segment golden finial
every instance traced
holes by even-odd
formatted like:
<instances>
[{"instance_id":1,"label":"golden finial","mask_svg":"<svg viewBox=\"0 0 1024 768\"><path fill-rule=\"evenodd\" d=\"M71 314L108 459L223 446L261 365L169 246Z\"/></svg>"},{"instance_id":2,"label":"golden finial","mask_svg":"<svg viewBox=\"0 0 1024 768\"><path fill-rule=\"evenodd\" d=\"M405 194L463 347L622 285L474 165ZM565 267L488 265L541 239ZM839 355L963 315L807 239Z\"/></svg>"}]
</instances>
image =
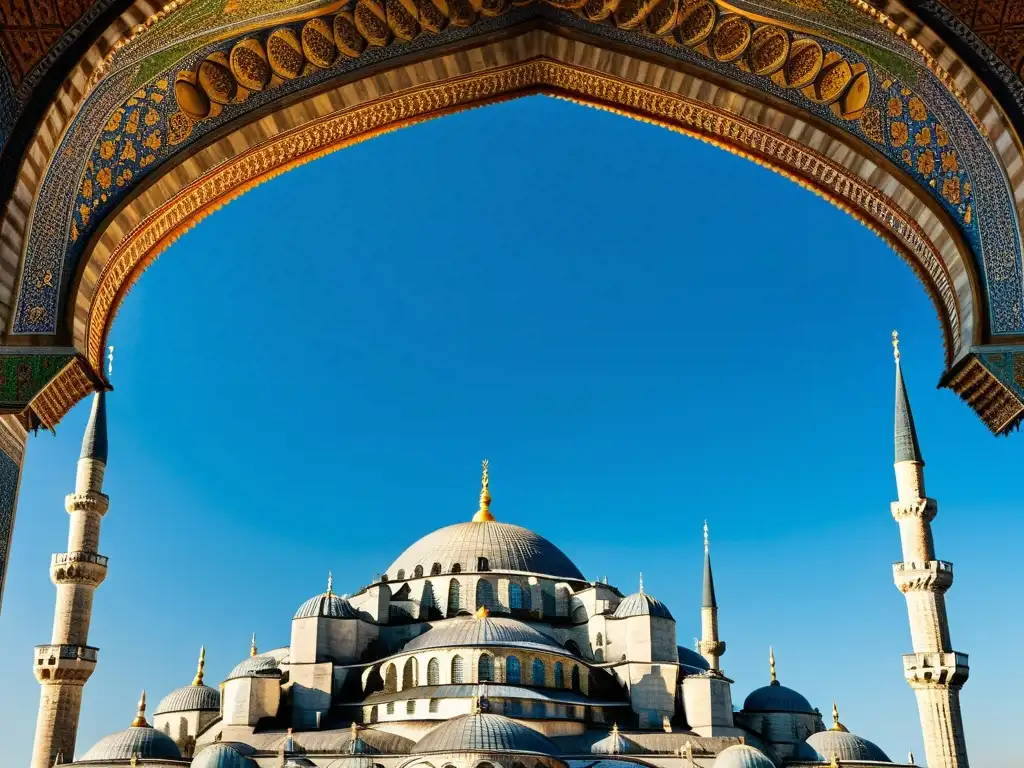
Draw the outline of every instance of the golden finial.
<instances>
[{"instance_id":1,"label":"golden finial","mask_svg":"<svg viewBox=\"0 0 1024 768\"><path fill-rule=\"evenodd\" d=\"M771 685L778 685L777 677L776 672L776 663L772 647L770 646L769 658L771 678Z\"/></svg>"},{"instance_id":2,"label":"golden finial","mask_svg":"<svg viewBox=\"0 0 1024 768\"><path fill-rule=\"evenodd\" d=\"M333 589L333 573L329 569L329 574L327 584L327 589L326 594L329 599L333 594L332 587Z\"/></svg>"},{"instance_id":3,"label":"golden finial","mask_svg":"<svg viewBox=\"0 0 1024 768\"><path fill-rule=\"evenodd\" d=\"M139 753L135 751L132 755L130 759L129 766L138 766Z\"/></svg>"},{"instance_id":4,"label":"golden finial","mask_svg":"<svg viewBox=\"0 0 1024 768\"><path fill-rule=\"evenodd\" d=\"M250 652L250 656L253 657L257 656L258 654L256 642L256 636L254 632L252 635Z\"/></svg>"},{"instance_id":5,"label":"golden finial","mask_svg":"<svg viewBox=\"0 0 1024 768\"><path fill-rule=\"evenodd\" d=\"M848 729L840 722L838 709L835 701L833 701L832 715L833 719L833 725L830 731L844 732L848 732Z\"/></svg>"},{"instance_id":6,"label":"golden finial","mask_svg":"<svg viewBox=\"0 0 1024 768\"><path fill-rule=\"evenodd\" d=\"M840 768L840 764L839 764L837 755L835 751L831 751L831 760L830 765L829 763L830 768Z\"/></svg>"},{"instance_id":7,"label":"golden finial","mask_svg":"<svg viewBox=\"0 0 1024 768\"><path fill-rule=\"evenodd\" d=\"M482 483L479 501L480 506L478 510L472 518L472 522L493 522L495 519L489 508L491 497L489 493L489 462L485 458L482 463Z\"/></svg>"},{"instance_id":8,"label":"golden finial","mask_svg":"<svg viewBox=\"0 0 1024 768\"><path fill-rule=\"evenodd\" d=\"M899 341L899 336L898 331L894 330L892 333L892 344L894 351L894 359L898 364L900 360Z\"/></svg>"},{"instance_id":9,"label":"golden finial","mask_svg":"<svg viewBox=\"0 0 1024 768\"><path fill-rule=\"evenodd\" d=\"M704 545L705 553L709 552L709 534L707 520L705 519L703 527Z\"/></svg>"},{"instance_id":10,"label":"golden finial","mask_svg":"<svg viewBox=\"0 0 1024 768\"><path fill-rule=\"evenodd\" d=\"M199 657L196 674L192 683L193 686L199 686L203 685L204 670L205 662L205 646L202 646Z\"/></svg>"},{"instance_id":11,"label":"golden finial","mask_svg":"<svg viewBox=\"0 0 1024 768\"><path fill-rule=\"evenodd\" d=\"M146 693L143 689L138 705L137 713L131 724L131 727L138 727L147 728L149 725L145 718L146 700Z\"/></svg>"},{"instance_id":12,"label":"golden finial","mask_svg":"<svg viewBox=\"0 0 1024 768\"><path fill-rule=\"evenodd\" d=\"M489 616L489 610L485 605L481 605L478 609L475 614L475 618L479 620L482 619L487 619Z\"/></svg>"}]
</instances>

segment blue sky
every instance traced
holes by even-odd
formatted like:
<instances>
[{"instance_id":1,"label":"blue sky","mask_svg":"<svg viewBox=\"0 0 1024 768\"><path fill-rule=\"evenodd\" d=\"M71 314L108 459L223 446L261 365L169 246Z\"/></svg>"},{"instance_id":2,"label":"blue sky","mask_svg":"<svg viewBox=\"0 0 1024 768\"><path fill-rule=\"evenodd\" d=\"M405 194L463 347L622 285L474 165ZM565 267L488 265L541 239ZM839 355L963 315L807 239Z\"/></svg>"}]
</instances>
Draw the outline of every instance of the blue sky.
<instances>
[{"instance_id":1,"label":"blue sky","mask_svg":"<svg viewBox=\"0 0 1024 768\"><path fill-rule=\"evenodd\" d=\"M642 123L536 96L434 121L345 150L265 184L211 217L164 254L129 295L115 324L107 491L111 498L99 549L111 558L108 579L97 592L90 642L101 649L99 666L85 693L78 754L103 734L128 726L141 687L155 700L191 680L198 648L206 644L208 679L217 681L246 654L254 630L262 648L285 645L294 608L322 589L332 568L337 592L357 591L420 535L473 515L482 457L490 457L495 516L534 529L559 545L585 573L633 592L642 569L647 590L670 604L683 646L698 634L703 519L709 519L727 672L736 704L768 679L768 645L775 645L780 679L826 713L836 698L845 724L901 760L910 748L923 760L916 704L900 668L910 643L904 600L892 584L891 563L900 557L898 530L892 518L893 327L901 330L905 370L925 457L929 493L940 501L934 528L938 556L956 564L956 582L948 597L953 646L971 655L971 678L962 695L970 754L978 766L1009 758L1012 707L1024 670L1020 655L1004 653L1024 629L1020 611L1004 599L1024 590L1017 549L1024 533L1019 484L1024 438L994 439L966 406L936 384L943 366L941 337L934 309L909 268L876 237L829 204L773 173L699 142ZM66 548L65 494L71 491L87 405L82 404L57 429L30 441L0 626L7 675L0 705L12 765L28 763L38 699L30 648L49 639L55 593L46 573L50 554Z\"/></svg>"}]
</instances>

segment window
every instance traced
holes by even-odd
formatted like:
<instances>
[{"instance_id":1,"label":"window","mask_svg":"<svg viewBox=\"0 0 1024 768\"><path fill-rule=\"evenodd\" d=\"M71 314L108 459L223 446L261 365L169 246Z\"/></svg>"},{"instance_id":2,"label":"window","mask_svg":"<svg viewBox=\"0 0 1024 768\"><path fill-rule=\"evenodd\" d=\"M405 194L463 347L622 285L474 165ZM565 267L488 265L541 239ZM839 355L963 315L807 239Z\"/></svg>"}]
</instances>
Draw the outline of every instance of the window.
<instances>
[{"instance_id":1,"label":"window","mask_svg":"<svg viewBox=\"0 0 1024 768\"><path fill-rule=\"evenodd\" d=\"M504 714L507 716L517 716L522 714L522 710L521 701L514 699L510 699L505 702L504 707Z\"/></svg>"},{"instance_id":2,"label":"window","mask_svg":"<svg viewBox=\"0 0 1024 768\"><path fill-rule=\"evenodd\" d=\"M461 587L458 579L451 579L449 587L447 614L450 618L458 613L462 606L461 599Z\"/></svg>"},{"instance_id":3,"label":"window","mask_svg":"<svg viewBox=\"0 0 1024 768\"><path fill-rule=\"evenodd\" d=\"M559 689L564 688L564 670L563 665L560 661L554 663L554 687Z\"/></svg>"},{"instance_id":4,"label":"window","mask_svg":"<svg viewBox=\"0 0 1024 768\"><path fill-rule=\"evenodd\" d=\"M416 685L417 671L417 663L415 657L410 657L406 662L403 670L402 687L403 690L417 686Z\"/></svg>"},{"instance_id":5,"label":"window","mask_svg":"<svg viewBox=\"0 0 1024 768\"><path fill-rule=\"evenodd\" d=\"M378 723L378 707L375 705L370 708L370 719L369 717L371 723Z\"/></svg>"},{"instance_id":6,"label":"window","mask_svg":"<svg viewBox=\"0 0 1024 768\"><path fill-rule=\"evenodd\" d=\"M451 569L451 573L453 574L457 574L461 573L461 564L457 563L454 563Z\"/></svg>"},{"instance_id":7,"label":"window","mask_svg":"<svg viewBox=\"0 0 1024 768\"><path fill-rule=\"evenodd\" d=\"M506 683L511 684L521 684L521 668L519 660L516 656L509 656L506 660Z\"/></svg>"},{"instance_id":8,"label":"window","mask_svg":"<svg viewBox=\"0 0 1024 768\"><path fill-rule=\"evenodd\" d=\"M563 704L558 704L556 708L556 713L558 717L563 718L567 718L568 714L567 706Z\"/></svg>"},{"instance_id":9,"label":"window","mask_svg":"<svg viewBox=\"0 0 1024 768\"><path fill-rule=\"evenodd\" d=\"M430 574L433 576L440 575L442 572L442 565L438 562L436 562L432 565Z\"/></svg>"},{"instance_id":10,"label":"window","mask_svg":"<svg viewBox=\"0 0 1024 768\"><path fill-rule=\"evenodd\" d=\"M478 663L478 681L483 682L489 682L494 680L494 669L493 658L488 654L482 654Z\"/></svg>"},{"instance_id":11,"label":"window","mask_svg":"<svg viewBox=\"0 0 1024 768\"><path fill-rule=\"evenodd\" d=\"M539 659L534 659L531 672L532 684L536 686L545 686L545 676L546 674L544 662Z\"/></svg>"},{"instance_id":12,"label":"window","mask_svg":"<svg viewBox=\"0 0 1024 768\"><path fill-rule=\"evenodd\" d=\"M440 613L437 608L436 598L434 592L433 585L429 579L424 582L420 606L420 619L433 619L440 618Z\"/></svg>"},{"instance_id":13,"label":"window","mask_svg":"<svg viewBox=\"0 0 1024 768\"><path fill-rule=\"evenodd\" d=\"M400 581L404 580L405 576L405 572L404 569L399 569L396 576L397 580Z\"/></svg>"},{"instance_id":14,"label":"window","mask_svg":"<svg viewBox=\"0 0 1024 768\"><path fill-rule=\"evenodd\" d=\"M429 699L428 712L431 713L438 713L439 709L439 699Z\"/></svg>"},{"instance_id":15,"label":"window","mask_svg":"<svg viewBox=\"0 0 1024 768\"><path fill-rule=\"evenodd\" d=\"M427 680L427 684L433 686L440 685L439 663L437 658L431 658L428 663Z\"/></svg>"},{"instance_id":16,"label":"window","mask_svg":"<svg viewBox=\"0 0 1024 768\"><path fill-rule=\"evenodd\" d=\"M476 597L476 607L485 606L490 610L495 608L496 603L495 598L494 586L488 579L482 579L477 582Z\"/></svg>"},{"instance_id":17,"label":"window","mask_svg":"<svg viewBox=\"0 0 1024 768\"><path fill-rule=\"evenodd\" d=\"M484 761L477 764L475 768L494 768L493 763Z\"/></svg>"},{"instance_id":18,"label":"window","mask_svg":"<svg viewBox=\"0 0 1024 768\"><path fill-rule=\"evenodd\" d=\"M390 715L394 714L395 708L394 702L388 702L386 706L386 713Z\"/></svg>"},{"instance_id":19,"label":"window","mask_svg":"<svg viewBox=\"0 0 1024 768\"><path fill-rule=\"evenodd\" d=\"M581 688L580 673L578 666L573 666L571 674L571 686L572 690L576 692L580 692Z\"/></svg>"},{"instance_id":20,"label":"window","mask_svg":"<svg viewBox=\"0 0 1024 768\"><path fill-rule=\"evenodd\" d=\"M464 665L462 657L458 655L452 658L451 673L451 684L460 684L464 683Z\"/></svg>"},{"instance_id":21,"label":"window","mask_svg":"<svg viewBox=\"0 0 1024 768\"><path fill-rule=\"evenodd\" d=\"M485 557L478 557L477 562L477 570L480 572L485 572L489 571L489 560Z\"/></svg>"},{"instance_id":22,"label":"window","mask_svg":"<svg viewBox=\"0 0 1024 768\"><path fill-rule=\"evenodd\" d=\"M397 689L397 671L395 665L389 665L386 670L385 677L385 682L384 689L385 693L394 693Z\"/></svg>"},{"instance_id":23,"label":"window","mask_svg":"<svg viewBox=\"0 0 1024 768\"><path fill-rule=\"evenodd\" d=\"M546 713L546 709L544 701L532 701L532 709L531 713L533 718L544 718Z\"/></svg>"},{"instance_id":24,"label":"window","mask_svg":"<svg viewBox=\"0 0 1024 768\"><path fill-rule=\"evenodd\" d=\"M603 637L602 633L599 632L596 637L595 645L599 647L603 646Z\"/></svg>"},{"instance_id":25,"label":"window","mask_svg":"<svg viewBox=\"0 0 1024 768\"><path fill-rule=\"evenodd\" d=\"M416 706L416 702L413 700L409 700L406 705L406 714L410 715L415 714Z\"/></svg>"},{"instance_id":26,"label":"window","mask_svg":"<svg viewBox=\"0 0 1024 768\"><path fill-rule=\"evenodd\" d=\"M417 565L414 570L414 577L419 578L423 577L424 573L423 565Z\"/></svg>"},{"instance_id":27,"label":"window","mask_svg":"<svg viewBox=\"0 0 1024 768\"><path fill-rule=\"evenodd\" d=\"M510 609L515 610L521 610L523 607L523 589L519 584L513 583L509 585L509 597Z\"/></svg>"}]
</instances>

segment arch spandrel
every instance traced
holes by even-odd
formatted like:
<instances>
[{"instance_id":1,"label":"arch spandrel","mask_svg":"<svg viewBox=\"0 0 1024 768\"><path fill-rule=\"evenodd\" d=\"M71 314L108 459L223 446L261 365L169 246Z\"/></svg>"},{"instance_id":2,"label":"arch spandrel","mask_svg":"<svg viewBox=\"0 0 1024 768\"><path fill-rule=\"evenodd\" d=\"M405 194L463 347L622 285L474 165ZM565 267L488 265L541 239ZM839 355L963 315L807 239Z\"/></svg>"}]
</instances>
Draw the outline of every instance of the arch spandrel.
<instances>
[{"instance_id":1,"label":"arch spandrel","mask_svg":"<svg viewBox=\"0 0 1024 768\"><path fill-rule=\"evenodd\" d=\"M1024 369L1017 374L1018 345L1024 349L1024 272L1021 268L1020 219L1010 180L1022 169L1018 144L986 103L924 51L919 42L863 4L841 0L628 3L614 0L528 2L400 0L295 4L286 0L247 3L241 15L228 12L230 0L171 2L94 67L84 100L35 183L29 215L13 221L4 248L21 252L7 339L23 345L63 344L62 388L45 385L24 414L24 422L51 425L102 376L102 348L118 304L139 274L174 238L212 210L273 175L332 150L409 123L514 96L543 92L649 120L738 152L820 193L877 232L911 264L936 304L948 356L945 383L966 398L995 432L1006 431L1024 416Z\"/></svg>"}]
</instances>

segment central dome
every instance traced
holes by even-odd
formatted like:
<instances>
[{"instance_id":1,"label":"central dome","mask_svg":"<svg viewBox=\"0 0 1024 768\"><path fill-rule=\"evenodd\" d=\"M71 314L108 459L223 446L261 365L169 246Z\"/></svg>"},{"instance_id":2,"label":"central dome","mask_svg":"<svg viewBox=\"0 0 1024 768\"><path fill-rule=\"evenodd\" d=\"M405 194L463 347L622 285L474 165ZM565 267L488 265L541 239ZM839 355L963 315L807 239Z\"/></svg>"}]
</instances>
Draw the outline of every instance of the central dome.
<instances>
[{"instance_id":1,"label":"central dome","mask_svg":"<svg viewBox=\"0 0 1024 768\"><path fill-rule=\"evenodd\" d=\"M423 537L403 552L386 571L389 580L401 580L414 577L420 567L422 576L479 571L480 557L487 560L484 570L527 573L583 581L583 575L562 551L548 540L521 526L494 521L456 523L435 531Z\"/></svg>"}]
</instances>

